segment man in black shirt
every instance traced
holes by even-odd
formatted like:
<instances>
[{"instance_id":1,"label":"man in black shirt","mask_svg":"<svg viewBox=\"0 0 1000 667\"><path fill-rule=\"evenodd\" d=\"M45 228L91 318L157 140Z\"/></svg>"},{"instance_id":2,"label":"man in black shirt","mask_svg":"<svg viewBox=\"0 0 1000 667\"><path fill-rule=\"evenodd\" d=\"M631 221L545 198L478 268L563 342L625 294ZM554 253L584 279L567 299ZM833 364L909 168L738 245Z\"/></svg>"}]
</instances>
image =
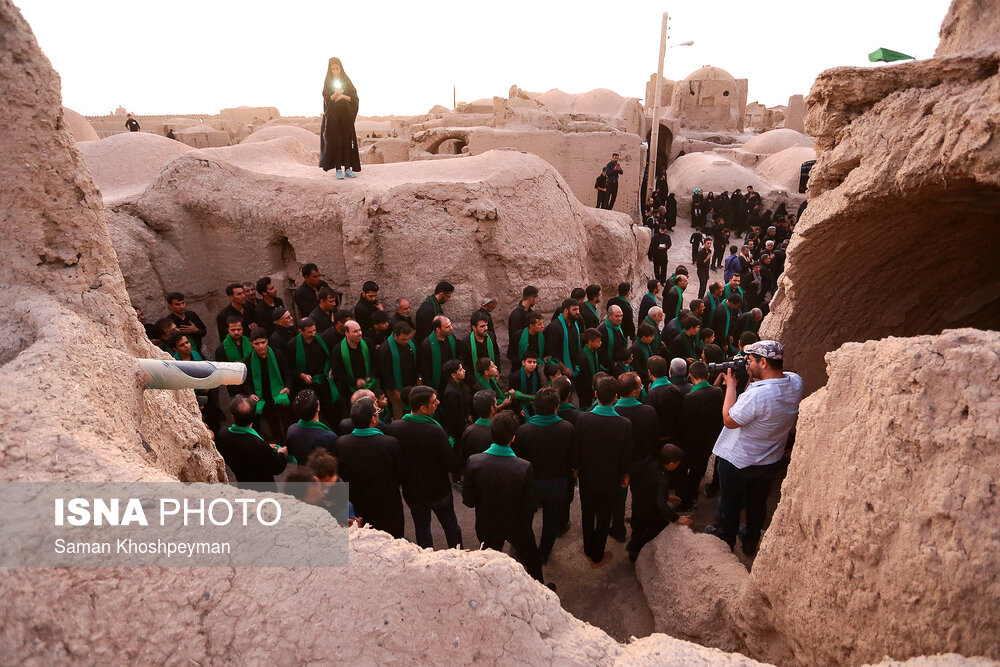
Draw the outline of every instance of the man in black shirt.
<instances>
[{"instance_id":1,"label":"man in black shirt","mask_svg":"<svg viewBox=\"0 0 1000 667\"><path fill-rule=\"evenodd\" d=\"M249 484L265 484L274 485L274 476L280 474L286 467L286 448L268 444L253 427L255 412L252 401L247 396L240 394L230 400L229 410L233 418L233 425L218 432L215 441L218 450L240 483Z\"/></svg>"},{"instance_id":2,"label":"man in black shirt","mask_svg":"<svg viewBox=\"0 0 1000 667\"><path fill-rule=\"evenodd\" d=\"M241 362L251 353L252 347L248 338L243 335L244 330L242 320L239 316L229 316L227 323L227 334L215 351L214 360L222 362Z\"/></svg>"},{"instance_id":3,"label":"man in black shirt","mask_svg":"<svg viewBox=\"0 0 1000 667\"><path fill-rule=\"evenodd\" d=\"M602 293L602 289L599 285L593 284L586 287L586 301L581 304L580 312L583 324L585 329L596 328L600 322L599 309Z\"/></svg>"},{"instance_id":4,"label":"man in black shirt","mask_svg":"<svg viewBox=\"0 0 1000 667\"><path fill-rule=\"evenodd\" d=\"M269 343L273 349L281 350L283 352L287 352L289 344L299 335L291 313L287 308L281 307L272 311L272 320L271 333L269 339Z\"/></svg>"},{"instance_id":5,"label":"man in black shirt","mask_svg":"<svg viewBox=\"0 0 1000 667\"><path fill-rule=\"evenodd\" d=\"M632 371L621 375L618 379L618 393L620 398L615 404L615 410L618 414L631 422L633 431L633 444L629 465L638 460L652 456L659 449L659 420L655 409L651 406L641 403L639 399L643 388L638 375ZM625 514L628 487L623 487L620 492L613 516L609 534L618 541L624 542L626 537Z\"/></svg>"},{"instance_id":6,"label":"man in black shirt","mask_svg":"<svg viewBox=\"0 0 1000 667\"><path fill-rule=\"evenodd\" d=\"M687 512L692 510L698 495L699 485L706 472L712 449L723 427L722 410L725 394L721 387L710 385L708 381L709 374L707 365L699 360L691 365L689 375L693 385L683 400L677 433L677 443L684 452L684 459L678 471L678 493L681 502L676 510Z\"/></svg>"},{"instance_id":7,"label":"man in black shirt","mask_svg":"<svg viewBox=\"0 0 1000 667\"><path fill-rule=\"evenodd\" d=\"M404 533L404 519L400 491L403 475L402 454L400 444L396 438L383 434L377 427L379 420L379 411L373 399L364 396L353 403L350 418L354 428L352 432L337 439L337 447L340 478L349 484L349 497L354 506L356 515L376 529L385 531L397 539L402 538Z\"/></svg>"},{"instance_id":8,"label":"man in black shirt","mask_svg":"<svg viewBox=\"0 0 1000 667\"><path fill-rule=\"evenodd\" d=\"M491 426L492 420L496 413L496 395L491 390L480 390L473 395L472 402L472 410L476 420L465 428L460 439L456 440L459 452L459 468L463 470L470 456L484 452L492 444Z\"/></svg>"},{"instance_id":9,"label":"man in black shirt","mask_svg":"<svg viewBox=\"0 0 1000 667\"><path fill-rule=\"evenodd\" d=\"M363 283L361 294L357 303L354 308L354 316L361 326L364 335L368 337L372 337L372 316L375 312L379 312L383 311L383 306L378 301L379 285L374 281L368 280Z\"/></svg>"},{"instance_id":10,"label":"man in black shirt","mask_svg":"<svg viewBox=\"0 0 1000 667\"><path fill-rule=\"evenodd\" d=\"M520 424L513 412L505 411L494 416L491 426L493 442L485 452L471 456L466 464L463 485L463 504L476 510L476 535L484 547L501 551L505 542L510 543L518 560L529 574L539 582L544 583L541 563L531 524L535 508L533 489L534 474L530 463L517 457L509 447Z\"/></svg>"},{"instance_id":11,"label":"man in black shirt","mask_svg":"<svg viewBox=\"0 0 1000 667\"><path fill-rule=\"evenodd\" d=\"M571 298L563 301L560 313L544 330L545 356L550 358L557 362L563 375L572 378L577 357L580 351L582 343L581 339L582 331L577 321L579 317L580 309L579 301Z\"/></svg>"},{"instance_id":12,"label":"man in black shirt","mask_svg":"<svg viewBox=\"0 0 1000 667\"><path fill-rule=\"evenodd\" d=\"M285 435L288 426L291 422L290 399L291 374L284 357L283 353L269 347L267 333L262 329L256 328L251 331L250 338L253 352L243 361L247 368L247 377L241 391L257 402L255 410L258 418L255 422L255 426L259 426L261 419L266 425L269 436L280 444L284 444Z\"/></svg>"},{"instance_id":13,"label":"man in black shirt","mask_svg":"<svg viewBox=\"0 0 1000 667\"><path fill-rule=\"evenodd\" d=\"M469 385L465 382L466 372L459 359L451 359L443 364L441 372L445 379L443 389L441 393L441 413L440 420L449 436L455 441L459 440L469 422L470 410Z\"/></svg>"},{"instance_id":14,"label":"man in black shirt","mask_svg":"<svg viewBox=\"0 0 1000 667\"><path fill-rule=\"evenodd\" d=\"M242 285L238 283L231 283L226 288L226 294L230 299L230 304L219 313L216 318L218 336L221 341L228 333L228 317L235 315L241 317L244 327L244 332L256 328L255 319L255 312L252 306L246 304L246 300Z\"/></svg>"},{"instance_id":15,"label":"man in black shirt","mask_svg":"<svg viewBox=\"0 0 1000 667\"><path fill-rule=\"evenodd\" d=\"M610 298L607 305L610 313L611 306L617 306L622 309L623 316L621 327L622 331L629 341L634 340L636 335L636 323L633 310L629 298L631 291L631 283L625 282L621 282L618 286L618 296Z\"/></svg>"},{"instance_id":16,"label":"man in black shirt","mask_svg":"<svg viewBox=\"0 0 1000 667\"><path fill-rule=\"evenodd\" d=\"M319 299L318 293L321 288L330 286L322 278L316 263L306 263L301 270L303 281L296 290L293 299L300 317L308 316L317 307Z\"/></svg>"},{"instance_id":17,"label":"man in black shirt","mask_svg":"<svg viewBox=\"0 0 1000 667\"><path fill-rule=\"evenodd\" d=\"M131 132L136 132L140 131L140 126L131 113L127 114L127 119L125 123L126 128Z\"/></svg>"},{"instance_id":18,"label":"man in black shirt","mask_svg":"<svg viewBox=\"0 0 1000 667\"><path fill-rule=\"evenodd\" d=\"M295 380L294 385L297 391L308 389L316 393L321 403L325 421L330 427L335 426L342 413L339 409L341 404L339 391L330 374L331 364L331 352L322 339L316 335L316 327L310 318L302 318L298 324L298 333L285 347L286 356L295 370Z\"/></svg>"},{"instance_id":19,"label":"man in black shirt","mask_svg":"<svg viewBox=\"0 0 1000 667\"><path fill-rule=\"evenodd\" d=\"M539 293L538 289L531 285L523 287L521 301L511 312L508 319L508 334L509 340L514 340L521 331L528 326L527 316L532 310L537 301ZM539 350L540 355L543 351Z\"/></svg>"},{"instance_id":20,"label":"man in black shirt","mask_svg":"<svg viewBox=\"0 0 1000 667\"><path fill-rule=\"evenodd\" d=\"M337 436L328 425L323 423L320 419L321 403L316 393L310 389L304 389L297 394L293 402L292 409L299 421L289 427L286 436L287 447L290 455L295 458L300 465L304 466L310 455L314 450L321 447L332 455L337 456Z\"/></svg>"},{"instance_id":21,"label":"man in black shirt","mask_svg":"<svg viewBox=\"0 0 1000 667\"><path fill-rule=\"evenodd\" d=\"M617 391L617 380L607 377L597 383L596 392L598 404L591 412L582 413L578 419L574 467L579 479L583 529L584 551L595 569L606 562L606 542L616 502L622 488L628 485L628 469L631 458L633 431L630 421L618 415L613 407Z\"/></svg>"},{"instance_id":22,"label":"man in black shirt","mask_svg":"<svg viewBox=\"0 0 1000 667\"><path fill-rule=\"evenodd\" d=\"M386 434L396 438L401 446L404 474L402 483L404 499L409 507L414 524L416 543L423 548L434 548L431 530L431 511L436 515L444 531L449 548L461 548L462 534L455 513L449 473L457 471L456 458L446 432L433 417L439 402L433 388L417 385L409 394L410 413L395 421L385 428Z\"/></svg>"},{"instance_id":23,"label":"man in black shirt","mask_svg":"<svg viewBox=\"0 0 1000 667\"><path fill-rule=\"evenodd\" d=\"M378 386L375 363L376 359L374 346L367 340L363 338L361 327L355 320L349 320L345 327L346 336L340 344L330 349L332 375L342 396L352 395L357 389L364 388L370 389Z\"/></svg>"},{"instance_id":24,"label":"man in black shirt","mask_svg":"<svg viewBox=\"0 0 1000 667\"><path fill-rule=\"evenodd\" d=\"M405 387L417 385L418 371L416 347L412 341L413 330L405 321L399 321L395 326L393 334L377 351L377 366L380 383L390 400L394 414L403 415L403 407L400 393Z\"/></svg>"},{"instance_id":25,"label":"man in black shirt","mask_svg":"<svg viewBox=\"0 0 1000 667\"><path fill-rule=\"evenodd\" d=\"M607 178L607 199L605 207L608 210L612 210L616 202L618 191L619 179L619 175L624 172L619 162L619 153L613 153L611 160L604 168Z\"/></svg>"},{"instance_id":26,"label":"man in black shirt","mask_svg":"<svg viewBox=\"0 0 1000 667\"><path fill-rule=\"evenodd\" d=\"M271 330L274 325L274 319L273 314L276 309L284 307L283 301L278 295L278 290L276 285L270 277L266 276L259 279L256 284L256 291L259 295L259 299L255 305L255 311L257 318L257 323L260 327Z\"/></svg>"},{"instance_id":27,"label":"man in black shirt","mask_svg":"<svg viewBox=\"0 0 1000 667\"><path fill-rule=\"evenodd\" d=\"M319 334L323 333L333 326L333 318L338 304L336 294L329 287L324 287L319 290L317 305L307 316L312 319L316 326Z\"/></svg>"},{"instance_id":28,"label":"man in black shirt","mask_svg":"<svg viewBox=\"0 0 1000 667\"><path fill-rule=\"evenodd\" d=\"M678 447L666 443L655 456L634 462L630 469L630 486L632 493L632 537L626 547L630 560L635 562L643 546L652 540L672 521L690 527L694 524L690 517L679 517L670 503L680 500L669 493L669 472L676 470L684 455Z\"/></svg>"},{"instance_id":29,"label":"man in black shirt","mask_svg":"<svg viewBox=\"0 0 1000 667\"><path fill-rule=\"evenodd\" d=\"M418 342L422 342L433 331L435 318L443 315L443 304L450 300L454 292L454 286L446 281L441 281L436 286L433 295L427 297L417 310L416 317L416 338Z\"/></svg>"},{"instance_id":30,"label":"man in black shirt","mask_svg":"<svg viewBox=\"0 0 1000 667\"><path fill-rule=\"evenodd\" d=\"M662 284L667 281L668 252L672 244L672 240L667 231L667 225L664 223L660 223L657 228L657 233L652 235L649 247L647 253L648 257L653 264L654 274L654 278Z\"/></svg>"},{"instance_id":31,"label":"man in black shirt","mask_svg":"<svg viewBox=\"0 0 1000 667\"><path fill-rule=\"evenodd\" d=\"M389 328L394 332L396 323L401 321L406 323L413 329L415 329L414 321L412 316L410 300L404 297L401 297L396 300L396 307L394 312L389 319Z\"/></svg>"},{"instance_id":32,"label":"man in black shirt","mask_svg":"<svg viewBox=\"0 0 1000 667\"><path fill-rule=\"evenodd\" d=\"M441 393L448 381L448 376L442 370L443 366L450 360L460 358L460 351L458 343L453 333L453 327L450 319L444 316L436 316L432 322L432 333L419 343L419 352L420 374L424 384L432 387Z\"/></svg>"},{"instance_id":33,"label":"man in black shirt","mask_svg":"<svg viewBox=\"0 0 1000 667\"><path fill-rule=\"evenodd\" d=\"M186 309L186 301L184 295L178 292L172 292L166 296L167 306L171 312L170 317L174 322L179 332L187 336L193 348L203 355L202 340L207 333L207 328L197 314Z\"/></svg>"},{"instance_id":34,"label":"man in black shirt","mask_svg":"<svg viewBox=\"0 0 1000 667\"><path fill-rule=\"evenodd\" d=\"M644 322L650 309L654 307L658 307L657 295L661 287L660 281L655 278L647 281L647 293L643 295L639 306L637 324L640 325Z\"/></svg>"},{"instance_id":35,"label":"man in black shirt","mask_svg":"<svg viewBox=\"0 0 1000 667\"><path fill-rule=\"evenodd\" d=\"M595 181L595 188L597 191L597 199L596 208L602 209L606 208L608 195L607 190L607 169L605 166Z\"/></svg>"},{"instance_id":36,"label":"man in black shirt","mask_svg":"<svg viewBox=\"0 0 1000 667\"><path fill-rule=\"evenodd\" d=\"M568 481L571 476L572 454L576 432L572 424L558 416L559 396L555 389L546 387L539 390L535 396L534 408L535 414L519 427L512 447L516 455L532 463L535 497L542 510L542 529L538 547L542 563L547 563L554 543L565 518Z\"/></svg>"}]
</instances>

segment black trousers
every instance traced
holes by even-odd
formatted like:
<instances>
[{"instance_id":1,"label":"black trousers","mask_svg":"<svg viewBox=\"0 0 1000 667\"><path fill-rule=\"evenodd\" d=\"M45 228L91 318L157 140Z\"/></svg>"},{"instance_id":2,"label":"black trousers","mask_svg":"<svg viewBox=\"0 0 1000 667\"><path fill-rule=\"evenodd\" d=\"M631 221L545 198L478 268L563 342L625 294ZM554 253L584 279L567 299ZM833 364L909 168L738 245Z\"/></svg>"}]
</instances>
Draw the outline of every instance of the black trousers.
<instances>
[{"instance_id":1,"label":"black trousers","mask_svg":"<svg viewBox=\"0 0 1000 667\"><path fill-rule=\"evenodd\" d=\"M444 531L449 548L461 547L462 539L462 533L455 513L452 493L450 491L444 498L429 502L413 502L407 501L414 524L416 543L422 548L433 548L433 539L431 529L431 512L435 514Z\"/></svg>"},{"instance_id":2,"label":"black trousers","mask_svg":"<svg viewBox=\"0 0 1000 667\"><path fill-rule=\"evenodd\" d=\"M608 194L607 190L602 191L598 189L597 194L597 202L596 207L601 209L608 208L607 206Z\"/></svg>"},{"instance_id":3,"label":"black trousers","mask_svg":"<svg viewBox=\"0 0 1000 667\"><path fill-rule=\"evenodd\" d=\"M666 282L668 275L667 269L668 263L666 256L662 260L654 257L653 262L654 278L662 284Z\"/></svg>"},{"instance_id":4,"label":"black trousers","mask_svg":"<svg viewBox=\"0 0 1000 667\"><path fill-rule=\"evenodd\" d=\"M524 523L502 535L478 536L484 548L502 551L505 542L510 543L513 550L515 559L524 567L528 574L544 585L541 560L535 540L533 531L530 523Z\"/></svg>"},{"instance_id":5,"label":"black trousers","mask_svg":"<svg viewBox=\"0 0 1000 667\"><path fill-rule=\"evenodd\" d=\"M548 479L546 480L535 480L534 485L536 498L542 511L542 528L538 548L541 560L546 562L551 552L555 541L561 528L565 525L566 516L568 512L567 495L567 489L568 483L566 479Z\"/></svg>"},{"instance_id":6,"label":"black trousers","mask_svg":"<svg viewBox=\"0 0 1000 667\"><path fill-rule=\"evenodd\" d=\"M698 268L697 273L699 281L699 286L698 299L703 299L708 287L710 276L709 269Z\"/></svg>"},{"instance_id":7,"label":"black trousers","mask_svg":"<svg viewBox=\"0 0 1000 667\"><path fill-rule=\"evenodd\" d=\"M741 470L725 459L717 457L720 482L720 496L716 521L719 536L734 548L740 525L741 510L746 510L746 529L740 537L744 546L756 547L759 541L766 516L766 503L772 482L778 471L781 462L767 465L749 466Z\"/></svg>"},{"instance_id":8,"label":"black trousers","mask_svg":"<svg viewBox=\"0 0 1000 667\"><path fill-rule=\"evenodd\" d=\"M618 181L607 183L607 202L605 208L609 210L613 209L615 203L617 198L618 190Z\"/></svg>"},{"instance_id":9,"label":"black trousers","mask_svg":"<svg viewBox=\"0 0 1000 667\"><path fill-rule=\"evenodd\" d=\"M684 450L685 454L683 459L677 470L676 483L678 495L681 500L680 509L691 509L698 496L699 485L706 472L712 446L698 449Z\"/></svg>"},{"instance_id":10,"label":"black trousers","mask_svg":"<svg viewBox=\"0 0 1000 667\"><path fill-rule=\"evenodd\" d=\"M277 443L280 447L285 444L287 428L295 422L290 407L282 405L265 404L261 414L256 416L253 423L255 430L260 429L263 423L269 442Z\"/></svg>"},{"instance_id":11,"label":"black trousers","mask_svg":"<svg viewBox=\"0 0 1000 667\"><path fill-rule=\"evenodd\" d=\"M618 490L618 496L615 503L609 534L619 541L625 541L627 531L625 523L626 503L629 487L623 487Z\"/></svg>"},{"instance_id":12,"label":"black trousers","mask_svg":"<svg viewBox=\"0 0 1000 667\"><path fill-rule=\"evenodd\" d=\"M594 562L601 562L604 558L607 539L616 503L619 497L619 489L588 489L581 483L580 495L582 518L582 529L585 554Z\"/></svg>"}]
</instances>

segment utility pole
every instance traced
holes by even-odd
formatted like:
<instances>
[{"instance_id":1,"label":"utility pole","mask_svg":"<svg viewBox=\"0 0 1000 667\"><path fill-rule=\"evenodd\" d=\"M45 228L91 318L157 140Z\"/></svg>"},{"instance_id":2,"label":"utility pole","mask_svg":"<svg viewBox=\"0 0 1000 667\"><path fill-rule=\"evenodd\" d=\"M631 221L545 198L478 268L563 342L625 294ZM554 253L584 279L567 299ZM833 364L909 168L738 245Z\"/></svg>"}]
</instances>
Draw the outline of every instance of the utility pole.
<instances>
[{"instance_id":1,"label":"utility pole","mask_svg":"<svg viewBox=\"0 0 1000 667\"><path fill-rule=\"evenodd\" d=\"M666 48L668 21L668 14L664 11L662 19L661 40L653 104L653 114L650 144L649 149L649 160L648 187L652 190L655 186L657 176L656 167L658 152L658 144L660 124L659 119L659 109L662 90L663 71Z\"/></svg>"},{"instance_id":2,"label":"utility pole","mask_svg":"<svg viewBox=\"0 0 1000 667\"><path fill-rule=\"evenodd\" d=\"M453 111L457 111L457 102L456 91L456 87L457 86L453 85Z\"/></svg>"}]
</instances>

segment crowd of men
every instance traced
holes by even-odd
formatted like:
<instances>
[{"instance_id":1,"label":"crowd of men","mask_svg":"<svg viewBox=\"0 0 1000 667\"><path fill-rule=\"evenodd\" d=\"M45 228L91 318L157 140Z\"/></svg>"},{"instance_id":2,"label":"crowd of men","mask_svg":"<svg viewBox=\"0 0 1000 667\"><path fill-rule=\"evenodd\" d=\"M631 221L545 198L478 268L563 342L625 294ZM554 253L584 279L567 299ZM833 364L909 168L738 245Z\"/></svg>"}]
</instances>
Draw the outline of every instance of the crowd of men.
<instances>
[{"instance_id":1,"label":"crowd of men","mask_svg":"<svg viewBox=\"0 0 1000 667\"><path fill-rule=\"evenodd\" d=\"M625 499L632 492L631 538L626 546L631 559L671 521L690 522L713 449L726 427L740 429L725 413L755 373L711 372L712 365L743 356L757 343L765 295L759 261L745 265L733 245L725 283L711 283L706 298L685 299L688 269L679 265L671 276L649 281L634 313L630 283L622 282L610 299L597 284L571 290L548 318L538 311L539 289L527 285L507 318L508 343L504 352L497 343L493 315L499 300L487 296L469 317L470 334L458 339L446 310L456 288L442 280L414 311L408 298L398 297L388 313L380 298L380 285L367 280L352 308L323 279L316 264L306 264L290 310L284 303L272 278L226 286L230 303L214 318L220 343L211 355L203 346L208 327L176 291L165 296L171 314L146 327L151 338L178 359L240 362L247 368L245 384L229 388L229 427L214 394L202 401L205 421L217 434L216 445L239 482L271 482L293 461L296 481L312 481L324 490L340 479L347 481L356 519L402 538L404 502L409 508L419 546L432 547L431 514L438 518L450 547L468 546L454 513L452 483L460 485L463 502L476 510L476 546L501 549L506 542L531 575L540 580L556 539L569 528L569 507L579 486L584 552L595 568L605 563L607 537L626 542ZM748 497L721 502L717 534L734 547L740 515ZM745 554L754 552L764 519L759 511L740 535ZM713 480L736 479L739 472L719 467ZM532 517L540 508L543 522L538 540L532 530ZM752 501L757 508L767 494L758 483ZM699 245L696 264L701 273L707 239ZM780 351L767 357L780 373L781 356Z\"/></svg>"}]
</instances>

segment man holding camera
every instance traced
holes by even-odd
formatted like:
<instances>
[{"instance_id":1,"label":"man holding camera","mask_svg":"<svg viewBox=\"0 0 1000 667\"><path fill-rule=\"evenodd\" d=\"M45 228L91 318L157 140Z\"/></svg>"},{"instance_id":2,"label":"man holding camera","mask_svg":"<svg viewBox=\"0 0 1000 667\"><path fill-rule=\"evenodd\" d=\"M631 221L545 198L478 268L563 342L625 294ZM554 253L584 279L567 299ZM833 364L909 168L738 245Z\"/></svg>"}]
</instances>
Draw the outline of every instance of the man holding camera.
<instances>
[{"instance_id":1,"label":"man holding camera","mask_svg":"<svg viewBox=\"0 0 1000 667\"><path fill-rule=\"evenodd\" d=\"M782 371L783 349L779 342L763 339L744 348L748 373L752 381L737 400L737 378L732 369L727 369L724 379L726 390L722 411L724 426L712 450L718 460L717 469L721 487L716 523L704 531L718 537L734 548L738 531L744 554L755 556L766 514L766 500L783 454L788 436L796 421L803 392L803 381L797 374ZM739 530L740 514L745 507L747 516L745 528Z\"/></svg>"}]
</instances>

